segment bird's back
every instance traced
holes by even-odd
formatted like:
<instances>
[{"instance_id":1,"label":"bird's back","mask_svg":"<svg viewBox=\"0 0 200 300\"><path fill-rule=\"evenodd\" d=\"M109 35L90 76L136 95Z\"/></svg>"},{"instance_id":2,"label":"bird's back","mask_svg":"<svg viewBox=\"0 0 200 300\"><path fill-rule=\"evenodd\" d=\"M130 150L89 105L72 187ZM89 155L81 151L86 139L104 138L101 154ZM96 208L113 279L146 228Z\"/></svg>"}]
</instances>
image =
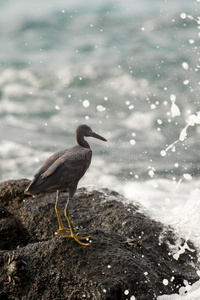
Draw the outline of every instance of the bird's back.
<instances>
[{"instance_id":1,"label":"bird's back","mask_svg":"<svg viewBox=\"0 0 200 300\"><path fill-rule=\"evenodd\" d=\"M91 149L77 145L73 147L65 150L59 151L50 156L45 162L34 176L32 181L28 187L25 192L31 194L36 194L41 192L48 191L62 190L67 189L76 185L81 178L85 173L89 166L91 161L92 153Z\"/></svg>"}]
</instances>

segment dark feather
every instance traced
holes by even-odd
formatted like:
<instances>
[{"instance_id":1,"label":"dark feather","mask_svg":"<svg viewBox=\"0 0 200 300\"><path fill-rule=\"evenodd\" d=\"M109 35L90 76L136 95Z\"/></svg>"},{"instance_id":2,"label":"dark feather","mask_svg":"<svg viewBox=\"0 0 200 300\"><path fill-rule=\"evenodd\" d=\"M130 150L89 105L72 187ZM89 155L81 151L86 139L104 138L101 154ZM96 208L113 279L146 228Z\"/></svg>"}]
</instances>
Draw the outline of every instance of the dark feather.
<instances>
[{"instance_id":1,"label":"dark feather","mask_svg":"<svg viewBox=\"0 0 200 300\"><path fill-rule=\"evenodd\" d=\"M57 152L48 158L41 168L38 171L35 175L31 183L27 189L25 193L34 194L38 193L42 191L51 191L68 189L70 186L77 185L78 182L85 173L89 166L91 161L92 153L91 149L82 147L78 145L71 148Z\"/></svg>"},{"instance_id":2,"label":"dark feather","mask_svg":"<svg viewBox=\"0 0 200 300\"><path fill-rule=\"evenodd\" d=\"M36 194L41 192L50 191L59 191L67 189L70 190L71 196L75 191L78 183L82 176L84 175L90 164L92 156L92 152L88 143L84 138L90 136L101 140L106 141L106 139L92 131L90 127L86 125L80 125L76 130L76 138L78 145L65 150L59 151L50 156L40 168L36 174L28 187L25 192L27 194Z\"/></svg>"}]
</instances>

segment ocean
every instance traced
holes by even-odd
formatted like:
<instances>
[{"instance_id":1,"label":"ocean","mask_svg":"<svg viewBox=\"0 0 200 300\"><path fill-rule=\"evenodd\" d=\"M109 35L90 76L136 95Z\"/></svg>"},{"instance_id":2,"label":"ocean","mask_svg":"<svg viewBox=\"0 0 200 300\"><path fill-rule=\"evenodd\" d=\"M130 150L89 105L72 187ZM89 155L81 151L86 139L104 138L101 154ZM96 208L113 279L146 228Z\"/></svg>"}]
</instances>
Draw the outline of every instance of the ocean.
<instances>
[{"instance_id":1,"label":"ocean","mask_svg":"<svg viewBox=\"0 0 200 300\"><path fill-rule=\"evenodd\" d=\"M192 241L200 250L199 222L200 218L200 95L200 0L143 0L139 1L127 0L43 1L8 1L1 1L0 24L0 180L27 178L31 179L44 160L53 152L73 146L75 142L75 129L80 124L88 124L93 130L106 138L108 143L88 138L93 154L92 164L78 186L94 186L113 189L124 195L129 202L136 201L154 218L174 227L176 234ZM188 288L188 299L192 300L200 298L200 281ZM162 295L158 299L182 299L181 290L179 295L170 296Z\"/></svg>"}]
</instances>

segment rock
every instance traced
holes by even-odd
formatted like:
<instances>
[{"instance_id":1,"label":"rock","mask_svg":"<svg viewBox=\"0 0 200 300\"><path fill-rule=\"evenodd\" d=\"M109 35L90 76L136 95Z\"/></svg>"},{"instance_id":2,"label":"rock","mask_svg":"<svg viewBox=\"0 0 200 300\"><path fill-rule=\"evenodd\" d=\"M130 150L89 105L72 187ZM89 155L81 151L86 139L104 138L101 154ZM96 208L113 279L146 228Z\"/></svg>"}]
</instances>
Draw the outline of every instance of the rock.
<instances>
[{"instance_id":1,"label":"rock","mask_svg":"<svg viewBox=\"0 0 200 300\"><path fill-rule=\"evenodd\" d=\"M55 193L40 194L34 197L24 195L24 190L30 181L22 179L23 180L11 180L0 184L0 295L0 299L18 299L22 300L33 299L92 299L103 300L134 299L132 295L138 300L156 299L160 294L171 294L178 291L185 279L191 284L199 279L196 271L199 267L196 248L187 240L188 246L184 253L179 255L177 244L179 242L180 247L184 245L185 241L174 234L172 229L152 219L144 213L140 206L128 203L122 196L115 192L107 189L98 190L83 188L79 189L70 204L70 214L72 223L80 235L92 235L91 246L81 246L72 239L61 239L53 233L59 228L54 208L55 202ZM24 269L16 269L13 275L12 281L8 284L8 258L13 255L13 261L23 262ZM67 193L62 193L59 204L63 222L67 223L62 214L67 197ZM20 278L20 283L14 278Z\"/></svg>"}]
</instances>

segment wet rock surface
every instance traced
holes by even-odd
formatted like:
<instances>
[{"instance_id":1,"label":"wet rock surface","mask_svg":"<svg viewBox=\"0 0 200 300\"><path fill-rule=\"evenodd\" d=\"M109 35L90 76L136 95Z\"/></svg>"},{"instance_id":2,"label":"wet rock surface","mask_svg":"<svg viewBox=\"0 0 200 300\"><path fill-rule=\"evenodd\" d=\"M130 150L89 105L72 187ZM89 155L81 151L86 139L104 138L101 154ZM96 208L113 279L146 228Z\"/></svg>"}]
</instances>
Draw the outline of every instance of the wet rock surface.
<instances>
[{"instance_id":1,"label":"wet rock surface","mask_svg":"<svg viewBox=\"0 0 200 300\"><path fill-rule=\"evenodd\" d=\"M28 179L6 181L0 184L0 299L105 299L110 300L129 299L133 296L138 300L156 299L158 295L176 293L186 280L191 284L199 279L196 272L199 267L196 248L187 240L188 250L179 256L177 242L181 248L186 242L175 235L171 229L152 219L137 205L129 204L122 196L115 192L107 189L98 190L90 188L79 188L70 204L70 214L72 223L80 235L92 235L91 245L87 247L78 245L73 239L61 239L53 234L59 229L54 207L55 203L55 193L40 194L35 197L24 195L24 191L28 184ZM67 226L63 211L67 197L67 193L62 193L59 204L63 222ZM11 255L16 266L13 272L8 274ZM24 268L18 268L21 264ZM12 280L8 281L9 275Z\"/></svg>"}]
</instances>

